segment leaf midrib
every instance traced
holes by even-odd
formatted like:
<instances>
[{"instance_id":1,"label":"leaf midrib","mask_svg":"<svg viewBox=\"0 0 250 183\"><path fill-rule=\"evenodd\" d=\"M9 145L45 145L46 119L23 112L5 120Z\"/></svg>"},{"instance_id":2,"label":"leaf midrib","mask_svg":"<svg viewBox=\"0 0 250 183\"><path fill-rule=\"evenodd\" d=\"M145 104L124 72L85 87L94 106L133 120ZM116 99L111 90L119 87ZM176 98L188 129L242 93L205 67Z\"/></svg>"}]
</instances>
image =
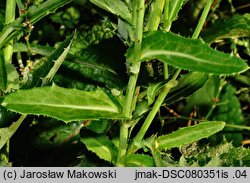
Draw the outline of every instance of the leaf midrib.
<instances>
[{"instance_id":1,"label":"leaf midrib","mask_svg":"<svg viewBox=\"0 0 250 183\"><path fill-rule=\"evenodd\" d=\"M16 106L20 105L18 106L33 106L38 105L46 107L61 108L72 109L70 110L74 109L85 110L102 111L106 111L119 113L118 109L113 106L109 106L107 109L107 107L95 106L96 105L89 106L91 105L86 106L82 105L78 105L60 104L39 103L40 104L36 103L30 103L26 104L18 103L13 104ZM4 103L1 104L5 106L6 106L11 104L10 102L6 104Z\"/></svg>"},{"instance_id":2,"label":"leaf midrib","mask_svg":"<svg viewBox=\"0 0 250 183\"><path fill-rule=\"evenodd\" d=\"M145 52L141 54L141 60L142 60L147 57L151 57L156 55L171 56L176 56L189 59L194 60L198 62L207 63L211 65L217 66L221 66L224 67L225 65L226 64L223 64L219 62L212 62L208 60L200 59L202 58L195 57L191 55L179 52L173 51L157 50L152 50L148 51L145 51ZM240 66L232 65L228 63L227 65L230 66L236 67L239 68L243 68Z\"/></svg>"}]
</instances>

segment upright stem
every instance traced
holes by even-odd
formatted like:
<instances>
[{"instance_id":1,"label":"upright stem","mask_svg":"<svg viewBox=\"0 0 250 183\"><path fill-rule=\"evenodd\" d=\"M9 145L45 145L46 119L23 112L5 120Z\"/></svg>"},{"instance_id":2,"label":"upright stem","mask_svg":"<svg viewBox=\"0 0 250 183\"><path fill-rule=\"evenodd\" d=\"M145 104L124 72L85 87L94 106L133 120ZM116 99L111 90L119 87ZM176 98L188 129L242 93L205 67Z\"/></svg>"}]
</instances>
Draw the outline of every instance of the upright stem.
<instances>
[{"instance_id":1,"label":"upright stem","mask_svg":"<svg viewBox=\"0 0 250 183\"><path fill-rule=\"evenodd\" d=\"M128 153L132 153L136 152L141 145L141 142L146 133L154 118L157 113L157 112L164 101L165 98L169 92L172 87L172 86L167 83L158 97L155 102L152 109L148 115L140 130L133 140L133 141L130 147L129 148ZM209 0L206 5L204 9L200 19L196 28L192 36L193 40L194 39L198 38L199 35L203 25L209 12L212 2L213 1ZM178 76L181 71L181 69L178 69L174 75L172 81L176 80Z\"/></svg>"},{"instance_id":2,"label":"upright stem","mask_svg":"<svg viewBox=\"0 0 250 183\"><path fill-rule=\"evenodd\" d=\"M132 107L135 91L137 81L139 72L140 70L140 62L137 61L140 59L141 51L141 44L143 32L144 9L144 0L134 0L138 3L136 3L136 7L132 7L137 9L135 10L137 11L133 10L134 15L135 13L137 14L132 17L136 18L135 37L134 55L133 59L131 63L131 67L133 68L133 72L130 73L130 76L126 93L125 103L123 113L125 117L131 118L132 112ZM117 166L123 166L127 149L128 129L127 122L126 120L122 120L120 126L120 139L118 157L117 162Z\"/></svg>"},{"instance_id":3,"label":"upright stem","mask_svg":"<svg viewBox=\"0 0 250 183\"><path fill-rule=\"evenodd\" d=\"M170 83L167 83L164 87L163 91L160 94L156 100L153 106L153 107L149 113L140 130L133 140L133 144L130 147L128 153L130 154L136 152L141 145L141 142L147 131L152 122L160 107L164 101L165 98L169 92L172 87ZM173 78L172 81L176 80L181 70L179 68L177 72L176 70L176 73Z\"/></svg>"},{"instance_id":4,"label":"upright stem","mask_svg":"<svg viewBox=\"0 0 250 183\"><path fill-rule=\"evenodd\" d=\"M15 0L6 0L6 4L5 19L5 24L9 24L15 20L15 16L16 2ZM12 62L13 48L12 43L13 45L13 41L10 41L8 45L4 48L4 59L6 64Z\"/></svg>"},{"instance_id":5,"label":"upright stem","mask_svg":"<svg viewBox=\"0 0 250 183\"><path fill-rule=\"evenodd\" d=\"M130 76L126 93L126 98L123 112L125 117L131 117L132 109L131 110L132 103L134 96L135 89L140 69L140 62L136 62L140 59L141 49L141 44L143 32L143 28L144 12L144 1L142 0L136 0L137 2L136 11L137 17L133 17L136 18L135 37L134 56L131 65L132 70L133 68L133 72L130 73Z\"/></svg>"},{"instance_id":6,"label":"upright stem","mask_svg":"<svg viewBox=\"0 0 250 183\"><path fill-rule=\"evenodd\" d=\"M9 24L15 20L15 10L16 4L15 0L6 0L6 4L5 17L5 23L6 25ZM12 62L13 48L12 44L13 46L13 40L11 40L8 45L5 45L7 46L3 49L4 57L4 64L11 64ZM9 152L9 142L8 140L6 148L7 152Z\"/></svg>"},{"instance_id":7,"label":"upright stem","mask_svg":"<svg viewBox=\"0 0 250 183\"><path fill-rule=\"evenodd\" d=\"M203 26L208 14L213 1L214 0L208 0L205 6L201 16L194 32L192 36L193 39L197 39L201 31Z\"/></svg>"},{"instance_id":8,"label":"upright stem","mask_svg":"<svg viewBox=\"0 0 250 183\"><path fill-rule=\"evenodd\" d=\"M169 5L170 1L169 3L170 0L165 0L164 12L163 23L164 30L168 32L170 30L171 24L169 18ZM168 65L169 64L165 63L163 64L164 68L164 78L167 79L169 78Z\"/></svg>"}]
</instances>

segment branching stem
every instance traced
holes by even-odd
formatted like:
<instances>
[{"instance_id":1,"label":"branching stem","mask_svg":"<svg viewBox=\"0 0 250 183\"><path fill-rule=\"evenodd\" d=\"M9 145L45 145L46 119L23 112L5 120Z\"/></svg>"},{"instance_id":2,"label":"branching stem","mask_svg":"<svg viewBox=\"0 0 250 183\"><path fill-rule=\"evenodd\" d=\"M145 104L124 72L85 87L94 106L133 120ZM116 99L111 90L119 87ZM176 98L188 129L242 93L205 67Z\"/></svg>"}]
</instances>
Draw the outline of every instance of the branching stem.
<instances>
[{"instance_id":1,"label":"branching stem","mask_svg":"<svg viewBox=\"0 0 250 183\"><path fill-rule=\"evenodd\" d=\"M164 101L165 98L169 92L172 87L168 85L170 83L167 83L158 97L155 102L152 109L149 113L147 117L140 130L133 140L133 141L128 151L129 154L134 153L140 148L141 148L141 143L146 133L154 118L161 106ZM209 0L206 5L202 13L201 17L195 30L192 36L193 39L197 39L200 33L202 28L210 9L212 2L213 1ZM175 73L172 79L172 81L175 81L180 73L182 69L178 69Z\"/></svg>"},{"instance_id":2,"label":"branching stem","mask_svg":"<svg viewBox=\"0 0 250 183\"><path fill-rule=\"evenodd\" d=\"M133 107L133 102L135 93L136 85L141 64L137 61L140 59L141 51L141 45L143 33L144 10L144 0L135 0L136 4L133 8L133 15L132 17L137 20L132 20L132 22L136 22L135 27L135 38L134 55L133 60L128 61L133 72L130 72L130 76L126 92L126 95L124 109L123 113L125 117L130 118L131 118ZM126 125L127 121L123 120L120 125L120 139L118 157L117 162L117 166L123 166L127 149L128 133L128 126Z\"/></svg>"}]
</instances>

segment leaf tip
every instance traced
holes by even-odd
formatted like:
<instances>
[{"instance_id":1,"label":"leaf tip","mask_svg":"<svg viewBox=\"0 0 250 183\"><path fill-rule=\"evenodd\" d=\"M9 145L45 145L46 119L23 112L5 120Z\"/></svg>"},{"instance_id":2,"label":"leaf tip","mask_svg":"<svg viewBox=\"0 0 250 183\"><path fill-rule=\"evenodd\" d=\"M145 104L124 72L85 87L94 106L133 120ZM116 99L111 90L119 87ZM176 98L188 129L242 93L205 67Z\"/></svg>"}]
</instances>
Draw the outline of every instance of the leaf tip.
<instances>
[{"instance_id":1,"label":"leaf tip","mask_svg":"<svg viewBox=\"0 0 250 183\"><path fill-rule=\"evenodd\" d=\"M1 104L1 106L6 107L7 105L7 104L4 100Z\"/></svg>"}]
</instances>

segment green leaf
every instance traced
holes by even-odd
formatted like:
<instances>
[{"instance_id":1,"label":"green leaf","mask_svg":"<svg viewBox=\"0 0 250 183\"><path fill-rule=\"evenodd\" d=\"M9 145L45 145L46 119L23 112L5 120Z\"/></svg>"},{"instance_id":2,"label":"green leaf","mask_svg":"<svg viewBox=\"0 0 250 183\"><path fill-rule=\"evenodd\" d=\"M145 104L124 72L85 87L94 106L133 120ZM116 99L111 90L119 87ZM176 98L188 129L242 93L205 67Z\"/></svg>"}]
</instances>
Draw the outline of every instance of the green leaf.
<instances>
[{"instance_id":1,"label":"green leaf","mask_svg":"<svg viewBox=\"0 0 250 183\"><path fill-rule=\"evenodd\" d=\"M32 72L27 74L26 78L28 78L22 82L24 82L21 88L25 89L27 88L31 88L37 86L41 86L42 82L42 79L47 76L47 75L50 71L56 64L55 61L60 58L60 57L66 53L65 50L71 43L73 36L74 35L70 35L60 44L59 45L49 56L44 58L43 60L36 64L36 66Z\"/></svg>"},{"instance_id":2,"label":"green leaf","mask_svg":"<svg viewBox=\"0 0 250 183\"><path fill-rule=\"evenodd\" d=\"M11 112L12 111L8 111L7 109L0 105L0 128L1 128L9 126L12 121L13 118L16 118L16 114Z\"/></svg>"},{"instance_id":3,"label":"green leaf","mask_svg":"<svg viewBox=\"0 0 250 183\"><path fill-rule=\"evenodd\" d=\"M12 167L12 162L9 162L8 153L5 151L3 154L0 150L0 167Z\"/></svg>"},{"instance_id":4,"label":"green leaf","mask_svg":"<svg viewBox=\"0 0 250 183\"><path fill-rule=\"evenodd\" d=\"M109 129L110 125L110 121L108 120L92 120L94 121L90 121L88 125L87 124L86 128L98 134L104 133Z\"/></svg>"},{"instance_id":5,"label":"green leaf","mask_svg":"<svg viewBox=\"0 0 250 183\"><path fill-rule=\"evenodd\" d=\"M165 81L153 84L150 84L147 90L148 104L150 105L154 102L155 98L155 97L157 94L162 88L162 87L166 85L167 88L168 86L172 88L174 88L178 83L179 82L175 80L171 80L169 81Z\"/></svg>"},{"instance_id":6,"label":"green leaf","mask_svg":"<svg viewBox=\"0 0 250 183\"><path fill-rule=\"evenodd\" d=\"M235 79L236 81L248 86L250 86L250 73L246 73L246 75L239 75L235 77Z\"/></svg>"},{"instance_id":7,"label":"green leaf","mask_svg":"<svg viewBox=\"0 0 250 183\"><path fill-rule=\"evenodd\" d=\"M163 62L181 69L185 69L189 70L194 71L219 75L225 75L237 73L246 71L249 68L245 61L235 56L217 51L211 48L200 40L196 40L188 38L183 37L172 33L161 31L156 31L148 34L142 40L142 49L141 53L140 62L154 59L158 59ZM133 55L133 44L129 49L127 53L127 57L132 63Z\"/></svg>"},{"instance_id":8,"label":"green leaf","mask_svg":"<svg viewBox=\"0 0 250 183\"><path fill-rule=\"evenodd\" d=\"M64 25L66 27L71 29L75 29L73 28L76 27L79 22L80 18L80 9L79 11L78 7L72 7L72 6L66 9L63 9L60 11L54 14L50 17L52 21L58 24Z\"/></svg>"},{"instance_id":9,"label":"green leaf","mask_svg":"<svg viewBox=\"0 0 250 183\"><path fill-rule=\"evenodd\" d=\"M227 151L222 154L221 155L220 157L222 161L222 165L226 167L230 167L228 166L235 167L249 167L250 165L250 150L249 148L245 148L241 146L242 147L233 147Z\"/></svg>"},{"instance_id":10,"label":"green leaf","mask_svg":"<svg viewBox=\"0 0 250 183\"><path fill-rule=\"evenodd\" d=\"M67 55L69 51L74 38L75 38L75 32L72 38L70 35L71 40L67 46L68 47L64 48L63 52L59 55L57 59L53 61L54 63L53 67L52 67L44 78L42 78L42 82L41 86L45 86L49 84L52 80L54 76L60 67ZM66 40L65 42L67 42Z\"/></svg>"},{"instance_id":11,"label":"green leaf","mask_svg":"<svg viewBox=\"0 0 250 183\"><path fill-rule=\"evenodd\" d=\"M242 112L240 103L238 99L235 95L236 90L232 85L228 84L225 87L225 92L220 98L220 100L215 114L214 115L214 119L217 120L222 121L226 121L227 124L240 125L244 125L244 120ZM243 139L242 132L238 133L237 134L238 129L231 128L229 127L225 127L224 130L229 132L225 134L227 141L232 142L236 146L240 146Z\"/></svg>"},{"instance_id":12,"label":"green leaf","mask_svg":"<svg viewBox=\"0 0 250 183\"><path fill-rule=\"evenodd\" d=\"M235 147L230 143L226 142L228 141L224 141L219 144L215 145L208 144L204 144L200 143L197 147L196 145L192 150L187 150L188 154L183 154L179 162L179 166L196 166L194 167L203 166L210 167L214 166L219 167L217 166L228 167L249 167L250 165L250 150L249 148L239 147Z\"/></svg>"},{"instance_id":13,"label":"green leaf","mask_svg":"<svg viewBox=\"0 0 250 183\"><path fill-rule=\"evenodd\" d=\"M150 110L150 107L147 100L143 100L138 102L137 102L135 110L133 113L133 118L135 119L141 117L147 112Z\"/></svg>"},{"instance_id":14,"label":"green leaf","mask_svg":"<svg viewBox=\"0 0 250 183\"><path fill-rule=\"evenodd\" d=\"M81 133L82 136L81 141L86 145L87 149L97 154L100 158L112 163L115 164L117 158L118 150L117 148L105 135L97 134L94 133L86 130L82 130Z\"/></svg>"},{"instance_id":15,"label":"green leaf","mask_svg":"<svg viewBox=\"0 0 250 183\"><path fill-rule=\"evenodd\" d=\"M27 52L30 50L31 53L34 54L39 54L45 56L49 56L55 48L51 47L47 45L43 46L38 44L32 44L32 42L29 46L29 50L28 49L27 44L18 42L17 42L13 44L13 52Z\"/></svg>"},{"instance_id":16,"label":"green leaf","mask_svg":"<svg viewBox=\"0 0 250 183\"><path fill-rule=\"evenodd\" d=\"M192 95L187 98L187 104L185 107L185 111L189 111L189 112L193 110L194 106L198 108L201 117L205 117L211 109L216 103L215 104L214 99L218 98L220 92L224 84L223 80L219 79L221 78L217 76L213 76L211 77L210 77L203 87L196 92Z\"/></svg>"},{"instance_id":17,"label":"green leaf","mask_svg":"<svg viewBox=\"0 0 250 183\"><path fill-rule=\"evenodd\" d=\"M111 13L112 13L125 20L128 22L131 22L132 16L130 11L126 5L125 3L120 0L90 0L90 2L91 2L97 6Z\"/></svg>"},{"instance_id":18,"label":"green leaf","mask_svg":"<svg viewBox=\"0 0 250 183\"><path fill-rule=\"evenodd\" d=\"M219 40L227 38L231 38L250 37L250 14L238 15L240 14L235 14L234 16L226 19L222 19L218 20L210 27L203 32L201 36L204 40L206 42L210 43L216 41L214 40Z\"/></svg>"},{"instance_id":19,"label":"green leaf","mask_svg":"<svg viewBox=\"0 0 250 183\"><path fill-rule=\"evenodd\" d=\"M172 0L168 1L169 5L168 3L168 12L165 7L165 12L164 11L165 15L164 14L165 18L165 22L166 21L169 28L170 28L172 22L177 19L178 15L178 13L180 10L182 6L185 1L186 0L179 0L171 1ZM164 6L166 7L167 5ZM165 3L167 3L166 1Z\"/></svg>"},{"instance_id":20,"label":"green leaf","mask_svg":"<svg viewBox=\"0 0 250 183\"><path fill-rule=\"evenodd\" d=\"M197 72L192 72L183 76L179 79L178 80L178 85L170 90L169 94L167 96L166 100L165 100L168 105L173 103L179 100L187 97L194 93L202 87L204 86L208 79L208 75L206 74L201 73Z\"/></svg>"},{"instance_id":21,"label":"green leaf","mask_svg":"<svg viewBox=\"0 0 250 183\"><path fill-rule=\"evenodd\" d=\"M7 85L6 92L12 92L10 91L15 90L19 89L19 85L20 83L19 79L19 75L16 69L12 64L9 63L4 66L6 66L7 76Z\"/></svg>"},{"instance_id":22,"label":"green leaf","mask_svg":"<svg viewBox=\"0 0 250 183\"><path fill-rule=\"evenodd\" d=\"M154 161L152 157L147 155L139 154L133 154L126 156L125 162L125 166L128 167L154 167L155 165L154 166Z\"/></svg>"},{"instance_id":23,"label":"green leaf","mask_svg":"<svg viewBox=\"0 0 250 183\"><path fill-rule=\"evenodd\" d=\"M223 142L217 145L212 145L212 144L209 140L209 144L199 143L193 143L190 145L182 147L180 150L182 154L182 159L180 159L179 164L182 163L181 167L182 166L191 166L195 167L199 166L203 167L204 166L208 167L221 166L222 160L220 159L220 155L224 153L226 153L233 147L231 143ZM181 162L182 161L183 161L185 162Z\"/></svg>"},{"instance_id":24,"label":"green leaf","mask_svg":"<svg viewBox=\"0 0 250 183\"><path fill-rule=\"evenodd\" d=\"M15 122L9 127L4 128L0 128L0 149L5 145L7 141L11 138L16 131L23 121L25 119L26 115L22 115L19 119L19 120Z\"/></svg>"},{"instance_id":25,"label":"green leaf","mask_svg":"<svg viewBox=\"0 0 250 183\"><path fill-rule=\"evenodd\" d=\"M31 6L27 11L27 18L30 19L31 24L33 24L49 14L54 13L58 8L63 6L71 2L71 0L48 0L43 3L39 4L39 6L35 5ZM0 48L1 48L7 43L15 38L22 32L23 28L22 23L26 21L24 16L21 16L21 17L17 19L12 23L8 25L5 26L0 34Z\"/></svg>"},{"instance_id":26,"label":"green leaf","mask_svg":"<svg viewBox=\"0 0 250 183\"><path fill-rule=\"evenodd\" d=\"M201 122L200 124L188 127L181 128L174 132L173 133L158 137L155 141L155 145L156 149L160 150L171 149L169 148L180 147L186 145L199 140L203 138L207 138L212 135L220 131L224 128L225 124L225 122L217 121L211 121L209 122Z\"/></svg>"},{"instance_id":27,"label":"green leaf","mask_svg":"<svg viewBox=\"0 0 250 183\"><path fill-rule=\"evenodd\" d=\"M92 91L97 90L95 89L99 87L97 86L92 84L88 84L86 78L84 81L79 78L70 77L70 73L72 72L68 72L68 74L61 72L59 73L57 73L53 79L53 82L57 85L66 88L75 88L81 90L90 91Z\"/></svg>"},{"instance_id":28,"label":"green leaf","mask_svg":"<svg viewBox=\"0 0 250 183\"><path fill-rule=\"evenodd\" d=\"M92 45L85 49L81 50L81 52L76 54L75 58L69 59L71 62L67 61L63 63L61 72L65 75L65 73L70 73L75 72L74 76L81 79L85 78L95 82L99 84L104 84L111 88L122 88L125 84L124 79L125 67L121 67L124 55L125 52L122 43L116 38L109 39L103 40L97 45Z\"/></svg>"},{"instance_id":29,"label":"green leaf","mask_svg":"<svg viewBox=\"0 0 250 183\"><path fill-rule=\"evenodd\" d=\"M150 137L146 140L142 142L144 146L150 149L152 155L154 160L154 165L155 163L156 167L165 167L163 166L167 165L162 158L162 154L161 154L160 150L156 149L155 145L158 143L155 143L155 136L151 136L153 137Z\"/></svg>"},{"instance_id":30,"label":"green leaf","mask_svg":"<svg viewBox=\"0 0 250 183\"><path fill-rule=\"evenodd\" d=\"M175 1L170 1L169 6L169 11L170 9L169 14L169 18L171 22L175 20L176 18L177 20L178 13L180 10L183 4L186 0L177 0Z\"/></svg>"},{"instance_id":31,"label":"green leaf","mask_svg":"<svg viewBox=\"0 0 250 183\"><path fill-rule=\"evenodd\" d=\"M83 91L75 89L70 89L62 88L54 85L51 87L34 88L27 90L19 90L15 92L10 94L3 99L2 106L3 106L10 110L25 114L29 114L44 115L52 117L67 122L75 120L91 119L108 118L121 118L121 108L116 101L112 100L105 92L100 89L91 92Z\"/></svg>"},{"instance_id":32,"label":"green leaf","mask_svg":"<svg viewBox=\"0 0 250 183\"><path fill-rule=\"evenodd\" d=\"M32 148L39 150L39 149L44 150L46 149L57 148L67 143L80 139L80 135L79 134L80 130L83 126L83 122L79 121L73 122L66 124L60 121L56 120L52 118L45 118L34 124L32 125L30 129L32 132L30 136L31 140L31 144Z\"/></svg>"},{"instance_id":33,"label":"green leaf","mask_svg":"<svg viewBox=\"0 0 250 183\"><path fill-rule=\"evenodd\" d=\"M74 41L70 50L70 54L73 55L81 55L82 52L84 52L84 48L85 49L92 45L96 45L103 41L103 40L113 38L116 33L117 26L108 19L104 19L99 23L95 25L92 27L83 27L78 29L78 32L76 37L76 41Z\"/></svg>"},{"instance_id":34,"label":"green leaf","mask_svg":"<svg viewBox=\"0 0 250 183\"><path fill-rule=\"evenodd\" d=\"M150 105L154 102L156 94L158 93L156 92L159 92L162 87L168 82L166 81L161 81L163 82L154 83L150 83L148 89L147 87L147 92L148 104Z\"/></svg>"}]
</instances>

